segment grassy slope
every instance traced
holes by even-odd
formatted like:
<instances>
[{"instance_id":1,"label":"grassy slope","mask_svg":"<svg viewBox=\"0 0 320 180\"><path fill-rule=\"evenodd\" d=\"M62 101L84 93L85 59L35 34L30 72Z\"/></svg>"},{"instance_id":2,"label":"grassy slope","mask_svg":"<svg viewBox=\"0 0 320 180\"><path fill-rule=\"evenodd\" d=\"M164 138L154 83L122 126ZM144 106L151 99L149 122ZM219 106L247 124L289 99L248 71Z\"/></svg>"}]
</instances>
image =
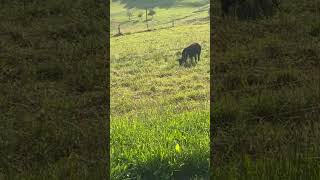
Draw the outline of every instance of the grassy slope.
<instances>
[{"instance_id":1,"label":"grassy slope","mask_svg":"<svg viewBox=\"0 0 320 180\"><path fill-rule=\"evenodd\" d=\"M82 1L73 2L62 0L55 0L35 3L25 0L25 9L20 1L2 1L0 11L0 145L0 179L101 179L106 177L106 153L105 132L106 116L105 105L107 99L105 89L106 75L107 75L104 57L106 46L106 26L105 3Z\"/></svg>"},{"instance_id":2,"label":"grassy slope","mask_svg":"<svg viewBox=\"0 0 320 180\"><path fill-rule=\"evenodd\" d=\"M216 101L213 114L216 129L213 147L213 176L217 179L301 179L308 178L319 179L319 166L317 158L319 154L320 81L320 49L319 39L320 35L319 26L316 20L319 16L316 2L288 1L283 1L281 13L271 19L247 22L243 21L223 20L219 18L214 18L215 24L213 31L214 39L213 56L215 75L211 77L214 81L216 94Z\"/></svg>"},{"instance_id":3,"label":"grassy slope","mask_svg":"<svg viewBox=\"0 0 320 180\"><path fill-rule=\"evenodd\" d=\"M158 7L152 8L157 12L149 23L149 28L155 28L171 26L171 21L174 19L178 19L183 18L184 21L190 19L196 19L208 17L208 4L204 0L198 1L194 4L194 0L178 0L173 6L167 7ZM125 4L121 4L121 3L117 1L111 3L111 32L114 34L118 32L118 24L120 23L124 24L121 27L121 31L125 33L132 32L140 31L146 29L145 18L145 9L141 9L138 7L131 8L130 10L133 14L130 22L127 14L127 10ZM185 24L185 22L181 22L176 20L175 24ZM143 15L140 19L138 16L139 13L143 13ZM184 17L188 16L188 18Z\"/></svg>"},{"instance_id":4,"label":"grassy slope","mask_svg":"<svg viewBox=\"0 0 320 180\"><path fill-rule=\"evenodd\" d=\"M111 38L111 133L112 179L122 179L126 177L131 177L147 179L170 179L174 178L178 179L204 177L208 177L209 153L209 24L204 25L185 25L172 28ZM198 42L203 46L202 58L198 65L192 68L179 67L175 53L192 42ZM177 152L175 148L178 143L181 148L181 152Z\"/></svg>"}]
</instances>

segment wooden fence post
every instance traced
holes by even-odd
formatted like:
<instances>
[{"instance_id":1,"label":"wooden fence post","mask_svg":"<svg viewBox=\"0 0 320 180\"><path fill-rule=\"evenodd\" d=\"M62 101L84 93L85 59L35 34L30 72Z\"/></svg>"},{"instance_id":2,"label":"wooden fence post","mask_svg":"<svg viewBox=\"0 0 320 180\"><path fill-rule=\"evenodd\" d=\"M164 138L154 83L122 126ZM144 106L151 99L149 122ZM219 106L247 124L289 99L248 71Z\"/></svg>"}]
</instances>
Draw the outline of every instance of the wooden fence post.
<instances>
[{"instance_id":1,"label":"wooden fence post","mask_svg":"<svg viewBox=\"0 0 320 180\"><path fill-rule=\"evenodd\" d=\"M119 22L118 29L118 34L121 34L121 29L120 28L121 24Z\"/></svg>"},{"instance_id":2,"label":"wooden fence post","mask_svg":"<svg viewBox=\"0 0 320 180\"><path fill-rule=\"evenodd\" d=\"M146 18L147 30L149 30L148 23L148 18L147 7L146 10Z\"/></svg>"}]
</instances>

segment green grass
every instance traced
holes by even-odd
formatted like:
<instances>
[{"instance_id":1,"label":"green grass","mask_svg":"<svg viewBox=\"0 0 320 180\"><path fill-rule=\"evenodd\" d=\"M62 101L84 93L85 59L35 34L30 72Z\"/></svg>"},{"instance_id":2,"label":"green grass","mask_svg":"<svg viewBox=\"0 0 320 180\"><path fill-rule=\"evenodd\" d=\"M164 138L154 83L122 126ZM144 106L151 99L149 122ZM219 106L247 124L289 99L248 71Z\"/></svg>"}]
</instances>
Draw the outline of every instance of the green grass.
<instances>
[{"instance_id":1,"label":"green grass","mask_svg":"<svg viewBox=\"0 0 320 180\"><path fill-rule=\"evenodd\" d=\"M0 16L0 149L0 179L105 179L108 165L105 160L106 155L105 126L106 121L105 104L107 100L104 81L107 75L104 55L107 48L104 37L108 28L105 24L105 4L87 0L71 1L60 0L41 2L25 1L25 8L22 1L1 1ZM216 76L210 78L215 79L216 101L213 113L216 128L213 147L213 159L211 172L216 179L319 179L319 100L319 56L319 4L315 1L283 1L281 13L268 20L248 21L223 20L213 17L216 28L212 30L214 38L213 46ZM208 177L209 137L209 26L202 24L207 11L194 14L197 19L191 23L185 17L176 27L135 34L133 32L146 29L141 21L141 29L128 23L127 30L133 34L111 38L112 48L111 69L112 103L112 177L120 179L131 177L152 179L156 176L161 179L199 179ZM199 41L204 48L202 59L196 67L189 68L179 67L174 54L193 41ZM186 4L168 9L157 7L154 19L167 20L176 13L186 15L203 7L194 3L192 7ZM125 9L118 4L118 14L114 14L115 20L126 21Z\"/></svg>"},{"instance_id":2,"label":"green grass","mask_svg":"<svg viewBox=\"0 0 320 180\"><path fill-rule=\"evenodd\" d=\"M111 128L112 140L111 145L112 165L112 179L123 179L127 178L148 179L184 179L199 176L203 178L208 178L209 162L209 136L208 132L209 122L209 112L194 112L179 114L173 114L174 110L168 108L166 113L156 114L150 117L135 119L113 118Z\"/></svg>"},{"instance_id":3,"label":"green grass","mask_svg":"<svg viewBox=\"0 0 320 180\"><path fill-rule=\"evenodd\" d=\"M104 179L107 175L107 164L105 159L107 152L107 146L105 138L107 116L105 111L107 99L105 86L107 71L104 55L107 48L105 41L106 37L106 7L103 2L82 0L75 2L61 0L47 1L14 1L1 1L0 18L0 34L1 39L0 46L0 164L0 179Z\"/></svg>"},{"instance_id":4,"label":"green grass","mask_svg":"<svg viewBox=\"0 0 320 180\"><path fill-rule=\"evenodd\" d=\"M111 175L112 179L202 179L208 179L209 175L209 89L210 82L209 77L210 70L209 61L209 24L203 25L184 25L173 28L133 34L111 38L111 168ZM196 66L187 68L179 66L176 54L192 42L199 42L202 46L202 52L201 59ZM181 151L176 151L176 146L181 147Z\"/></svg>"},{"instance_id":5,"label":"green grass","mask_svg":"<svg viewBox=\"0 0 320 180\"><path fill-rule=\"evenodd\" d=\"M310 4L300 1L281 1L281 11L269 19L261 19L254 21L237 21L231 18L227 21L215 16L215 26L213 30L214 42L212 62L215 64L212 79L216 102L213 111L213 124L215 128L211 169L212 176L216 179L319 179L318 151L319 147L320 87L319 47L317 29L318 25L315 20L319 15L316 10L317 3Z\"/></svg>"},{"instance_id":6,"label":"green grass","mask_svg":"<svg viewBox=\"0 0 320 180\"><path fill-rule=\"evenodd\" d=\"M172 23L171 21L175 19L175 25L180 25L194 23L197 21L204 21L205 23L209 21L208 16L208 12L209 4L203 0L199 1L185 0L180 0L171 2L175 2L172 5L163 7L160 4L153 6L153 8L157 13L152 17L148 15L150 29L155 29L167 27L171 27ZM126 33L130 33L138 31L142 31L147 29L145 21L145 9L140 6L135 6L130 9L132 16L129 22L129 18L127 15L127 10L126 3L122 3L122 4L118 1L113 1L111 4L111 25L110 29L113 35L114 34L118 33L118 24L121 23L121 32ZM138 17L139 12L143 14L141 18ZM142 0L134 2L139 2ZM188 23L185 22L189 20Z\"/></svg>"}]
</instances>

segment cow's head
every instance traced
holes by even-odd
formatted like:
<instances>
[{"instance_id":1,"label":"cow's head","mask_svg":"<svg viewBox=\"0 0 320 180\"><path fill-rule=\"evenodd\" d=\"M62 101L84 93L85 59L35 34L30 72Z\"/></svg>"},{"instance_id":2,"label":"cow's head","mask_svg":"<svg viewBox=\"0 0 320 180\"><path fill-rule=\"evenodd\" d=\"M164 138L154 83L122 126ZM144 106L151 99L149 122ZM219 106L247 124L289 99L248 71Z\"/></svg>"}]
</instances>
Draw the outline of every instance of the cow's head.
<instances>
[{"instance_id":1,"label":"cow's head","mask_svg":"<svg viewBox=\"0 0 320 180\"><path fill-rule=\"evenodd\" d=\"M176 60L179 61L179 62L180 67L183 63L183 60L184 59L180 58Z\"/></svg>"},{"instance_id":2,"label":"cow's head","mask_svg":"<svg viewBox=\"0 0 320 180\"><path fill-rule=\"evenodd\" d=\"M180 66L181 66L182 62L182 59L180 58L176 60L178 61Z\"/></svg>"}]
</instances>

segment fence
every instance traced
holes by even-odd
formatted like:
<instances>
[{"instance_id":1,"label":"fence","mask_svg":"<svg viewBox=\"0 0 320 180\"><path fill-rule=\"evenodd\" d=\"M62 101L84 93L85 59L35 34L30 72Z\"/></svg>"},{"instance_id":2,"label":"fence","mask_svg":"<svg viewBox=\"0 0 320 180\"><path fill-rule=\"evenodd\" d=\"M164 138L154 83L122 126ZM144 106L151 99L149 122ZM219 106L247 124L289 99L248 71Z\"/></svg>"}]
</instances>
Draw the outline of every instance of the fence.
<instances>
[{"instance_id":1,"label":"fence","mask_svg":"<svg viewBox=\"0 0 320 180\"><path fill-rule=\"evenodd\" d=\"M111 35L115 35L120 33L123 34L132 33L136 33L151 30L160 29L164 29L173 27L181 25L186 23L199 24L205 24L210 22L210 18L208 13L207 16L199 16L199 12L203 12L198 10L189 15L181 17L172 18L165 21L161 21L154 18L146 20L139 20L135 19L128 21L121 22L117 21L111 20L111 25L110 27L111 31ZM193 16L198 16L197 19Z\"/></svg>"}]
</instances>

